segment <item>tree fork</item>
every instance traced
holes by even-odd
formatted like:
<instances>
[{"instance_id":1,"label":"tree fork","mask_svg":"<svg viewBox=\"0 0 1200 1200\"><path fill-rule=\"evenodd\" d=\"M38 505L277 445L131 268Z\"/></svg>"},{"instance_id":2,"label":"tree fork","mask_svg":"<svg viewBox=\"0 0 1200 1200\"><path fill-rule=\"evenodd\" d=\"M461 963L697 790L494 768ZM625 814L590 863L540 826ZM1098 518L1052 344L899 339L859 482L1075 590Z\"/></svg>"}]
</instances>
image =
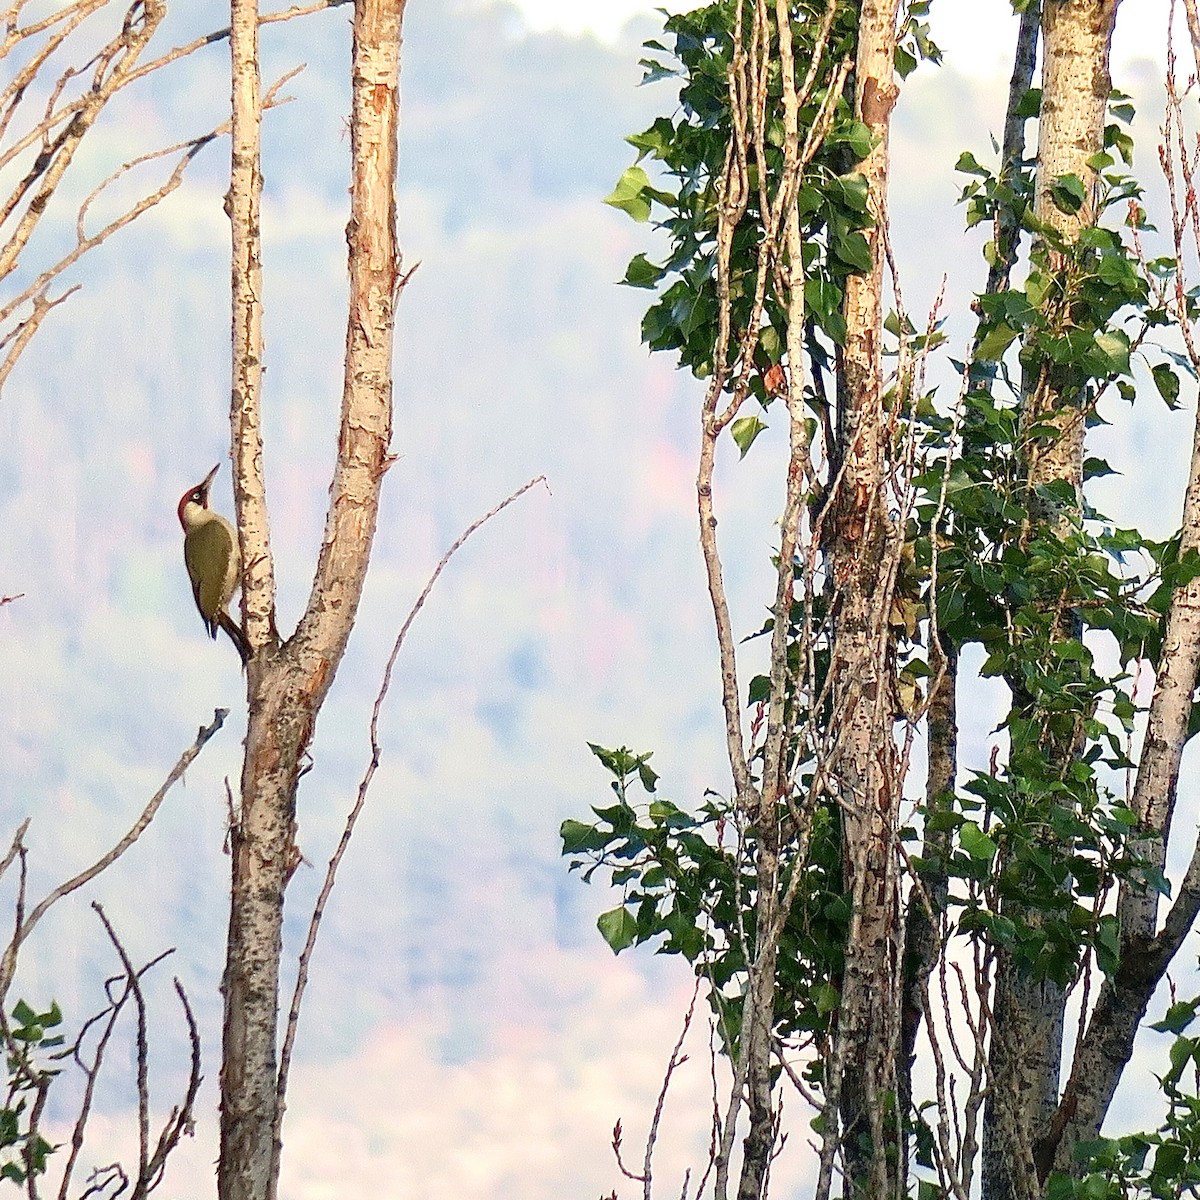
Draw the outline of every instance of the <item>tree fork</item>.
<instances>
[{"instance_id":1,"label":"tree fork","mask_svg":"<svg viewBox=\"0 0 1200 1200\"><path fill-rule=\"evenodd\" d=\"M295 807L301 763L351 633L362 593L376 526L381 484L391 460L394 307L404 284L397 251L395 190L400 36L405 0L355 0L353 35L351 142L351 214L347 230L350 283L345 369L337 457L323 542L307 607L294 635L282 646L276 628L273 565L269 541L261 439L261 268L258 226L260 90L257 57L257 16L255 0L234 0L231 35L233 71L233 167L228 209L233 227L233 374L232 419L237 515L244 567L242 612L252 655L248 668L249 713L240 810L233 834L233 884L224 994L225 1007L218 1193L222 1200L274 1200L278 1189L284 1092L277 1061L279 976L284 893L295 859Z\"/></svg>"}]
</instances>

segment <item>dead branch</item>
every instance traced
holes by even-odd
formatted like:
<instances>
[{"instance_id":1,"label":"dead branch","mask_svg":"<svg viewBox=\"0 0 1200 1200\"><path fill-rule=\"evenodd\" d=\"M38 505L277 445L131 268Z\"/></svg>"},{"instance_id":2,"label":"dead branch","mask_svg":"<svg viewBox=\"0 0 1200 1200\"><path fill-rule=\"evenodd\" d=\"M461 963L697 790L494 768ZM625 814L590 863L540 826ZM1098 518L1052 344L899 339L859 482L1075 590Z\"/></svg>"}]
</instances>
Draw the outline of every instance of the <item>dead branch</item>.
<instances>
[{"instance_id":1,"label":"dead branch","mask_svg":"<svg viewBox=\"0 0 1200 1200\"><path fill-rule=\"evenodd\" d=\"M18 904L17 925L0 961L0 1008L11 984L20 949L40 920L53 905L89 882L119 859L138 839L153 819L170 789L182 776L214 734L221 728L228 713L227 709L215 709L213 723L200 729L192 745L182 754L162 785L149 800L127 833L108 851L88 867L50 892L25 918L22 914L23 900ZM24 865L24 849L22 845L17 851Z\"/></svg>"},{"instance_id":2,"label":"dead branch","mask_svg":"<svg viewBox=\"0 0 1200 1200\"><path fill-rule=\"evenodd\" d=\"M120 960L121 972L105 981L108 1005L84 1023L74 1043L57 1057L73 1059L86 1081L70 1139L70 1150L60 1183L58 1200L67 1200L70 1184L81 1153L103 1063L114 1029L127 1003L132 999L137 1013L135 1042L136 1086L138 1105L139 1163L129 1200L143 1200L161 1184L167 1160L183 1133L191 1131L195 1099L201 1082L199 1034L190 1005L178 979L173 981L185 1015L191 1048L191 1065L182 1103L172 1108L150 1153L149 1049L146 1002L140 981L158 964L175 952L169 948L137 969L100 904L91 904ZM130 1177L119 1162L92 1171L82 1196L119 1195L130 1187ZM95 1026L100 1028L95 1046L85 1058L84 1043Z\"/></svg>"},{"instance_id":3,"label":"dead branch","mask_svg":"<svg viewBox=\"0 0 1200 1200\"><path fill-rule=\"evenodd\" d=\"M0 307L0 323L9 320L17 309L33 300L33 313L0 342L0 349L11 339L12 343L0 367L0 388L47 312L78 290L78 285L51 301L45 298L49 285L87 253L158 204L179 188L189 165L205 147L229 132L231 122L227 121L204 134L169 147L149 152L125 163L95 187L81 203L76 218L76 245L54 264L41 272L24 290ZM139 166L172 154L180 155L167 179L155 190L144 195L132 205L93 234L86 233L85 221L90 208L109 187ZM276 81L263 98L263 108L271 108L287 102L291 98L279 96L279 90L303 68L297 67Z\"/></svg>"},{"instance_id":4,"label":"dead branch","mask_svg":"<svg viewBox=\"0 0 1200 1200\"><path fill-rule=\"evenodd\" d=\"M691 1000L685 1015L680 1033L671 1053L656 1103L646 1142L643 1165L644 1200L652 1200L652 1162L661 1119L672 1077L676 1069L687 1061L687 1056L682 1054L682 1049L691 1025L702 979L697 975ZM685 1195L687 1186L686 1179L683 1186Z\"/></svg>"},{"instance_id":5,"label":"dead branch","mask_svg":"<svg viewBox=\"0 0 1200 1200\"><path fill-rule=\"evenodd\" d=\"M309 968L323 915L334 886L338 868L347 848L375 773L380 765L382 752L378 739L378 725L383 704L390 688L394 666L411 626L428 598L438 578L451 559L475 532L539 483L546 483L545 476L539 475L529 481L466 528L442 556L402 625L393 645L373 707L369 730L371 757L366 771L360 781L355 802L347 818L341 838L329 862L324 882L313 909L304 946L299 957L297 977L289 1010L281 1052L277 1080L278 1114L276 1120L276 1140L280 1139L288 1078L302 1001L307 983Z\"/></svg>"}]
</instances>

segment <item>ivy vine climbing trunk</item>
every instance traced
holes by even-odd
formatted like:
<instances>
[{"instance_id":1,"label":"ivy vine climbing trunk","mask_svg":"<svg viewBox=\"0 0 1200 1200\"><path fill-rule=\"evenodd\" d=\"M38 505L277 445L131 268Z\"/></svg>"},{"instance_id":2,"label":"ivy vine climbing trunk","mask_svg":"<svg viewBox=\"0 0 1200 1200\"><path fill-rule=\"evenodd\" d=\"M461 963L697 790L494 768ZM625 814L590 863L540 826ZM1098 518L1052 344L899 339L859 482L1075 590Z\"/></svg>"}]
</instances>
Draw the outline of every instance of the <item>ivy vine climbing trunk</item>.
<instances>
[{"instance_id":1,"label":"ivy vine climbing trunk","mask_svg":"<svg viewBox=\"0 0 1200 1200\"><path fill-rule=\"evenodd\" d=\"M393 313L402 283L395 233L395 186L400 34L405 0L356 0L353 24L351 151L351 214L347 230L350 281L344 380L337 455L323 543L306 609L292 637L281 639L277 626L261 435L262 299L258 206L262 185L259 142L261 112L255 0L234 0L232 12L233 162L228 206L233 229L233 386L231 411L237 516L243 564L243 619L252 652L247 681L249 712L239 809L231 832L232 892L224 991L224 1033L221 1075L221 1141L217 1183L221 1200L273 1200L278 1187L284 1090L277 1057L281 935L285 889L298 859L295 835L297 786L316 721L348 642L365 582L384 474L391 462Z\"/></svg>"},{"instance_id":2,"label":"ivy vine climbing trunk","mask_svg":"<svg viewBox=\"0 0 1200 1200\"><path fill-rule=\"evenodd\" d=\"M1030 935L997 950L990 1047L990 1086L985 1127L982 1185L984 1200L1036 1200L1053 1161L1057 1135L1051 1123L1058 1106L1067 990L1065 982L1038 963L1035 947L1041 915L1010 898L1006 913ZM1079 233L1096 222L1098 177L1093 160L1104 148L1105 120L1110 93L1109 56L1118 0L1047 0L1042 11L1043 68L1034 210L1037 220L1061 237L1061 245L1043 245L1046 275L1070 277L1069 265ZM1085 430L1090 401L1086 378L1046 357L1028 355L1022 361L1021 453L1027 511L1025 538L1067 536L1081 513ZM1011 678L1014 720L1010 721L1010 764L1021 776L1066 780L1083 745L1081 722L1062 729L1048 713L1036 683L1024 676ZM1068 330L1077 296L1051 287L1044 292L1046 324ZM1082 637L1077 614L1069 609L1053 613L1052 641L1064 642Z\"/></svg>"}]
</instances>

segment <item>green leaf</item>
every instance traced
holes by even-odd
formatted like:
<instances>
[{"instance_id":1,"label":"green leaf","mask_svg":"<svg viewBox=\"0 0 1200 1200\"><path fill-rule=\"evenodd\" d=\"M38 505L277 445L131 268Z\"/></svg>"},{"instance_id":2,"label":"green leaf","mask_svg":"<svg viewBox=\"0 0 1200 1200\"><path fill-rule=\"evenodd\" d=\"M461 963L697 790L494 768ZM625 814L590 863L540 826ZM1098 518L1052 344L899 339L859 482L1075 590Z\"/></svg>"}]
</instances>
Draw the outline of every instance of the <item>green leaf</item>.
<instances>
[{"instance_id":1,"label":"green leaf","mask_svg":"<svg viewBox=\"0 0 1200 1200\"><path fill-rule=\"evenodd\" d=\"M1095 337L1095 342L1102 352L1110 365L1110 370L1115 373L1129 374L1130 342L1128 336L1121 330L1111 330L1099 333Z\"/></svg>"},{"instance_id":2,"label":"green leaf","mask_svg":"<svg viewBox=\"0 0 1200 1200\"><path fill-rule=\"evenodd\" d=\"M824 982L813 990L813 998L819 1015L825 1015L836 1010L842 1001L839 991L830 982Z\"/></svg>"},{"instance_id":3,"label":"green leaf","mask_svg":"<svg viewBox=\"0 0 1200 1200\"><path fill-rule=\"evenodd\" d=\"M1173 410L1177 408L1180 388L1179 379L1172 367L1165 363L1157 363L1152 368L1152 377L1158 392L1169 408Z\"/></svg>"},{"instance_id":4,"label":"green leaf","mask_svg":"<svg viewBox=\"0 0 1200 1200\"><path fill-rule=\"evenodd\" d=\"M815 276L805 281L805 301L808 307L824 321L839 309L842 299L842 291L836 284Z\"/></svg>"},{"instance_id":5,"label":"green leaf","mask_svg":"<svg viewBox=\"0 0 1200 1200\"><path fill-rule=\"evenodd\" d=\"M998 849L997 845L974 821L965 821L959 830L959 840L960 844L970 857L977 860L990 862L996 854Z\"/></svg>"},{"instance_id":6,"label":"green leaf","mask_svg":"<svg viewBox=\"0 0 1200 1200\"><path fill-rule=\"evenodd\" d=\"M902 79L906 79L916 69L918 62L915 56L901 45L897 43L894 48L894 64L896 72Z\"/></svg>"},{"instance_id":7,"label":"green leaf","mask_svg":"<svg viewBox=\"0 0 1200 1200\"><path fill-rule=\"evenodd\" d=\"M560 827L560 834L563 844L562 854L566 855L602 849L606 843L606 839L594 826L568 819L563 821Z\"/></svg>"},{"instance_id":8,"label":"green leaf","mask_svg":"<svg viewBox=\"0 0 1200 1200\"><path fill-rule=\"evenodd\" d=\"M869 186L864 176L858 173L849 173L838 177L830 181L827 187L829 196L841 205L858 214L868 214Z\"/></svg>"},{"instance_id":9,"label":"green leaf","mask_svg":"<svg viewBox=\"0 0 1200 1200\"><path fill-rule=\"evenodd\" d=\"M835 240L833 247L834 256L842 263L861 273L869 273L873 267L873 258L870 246L865 236L860 231L853 231Z\"/></svg>"},{"instance_id":10,"label":"green leaf","mask_svg":"<svg viewBox=\"0 0 1200 1200\"><path fill-rule=\"evenodd\" d=\"M642 133L628 136L625 140L640 151L640 155L650 154L657 158L664 158L675 136L675 130L670 118L660 116L649 129Z\"/></svg>"},{"instance_id":11,"label":"green leaf","mask_svg":"<svg viewBox=\"0 0 1200 1200\"><path fill-rule=\"evenodd\" d=\"M866 158L870 153L874 145L874 139L869 127L861 122L853 121L845 128L838 130L836 137L831 140L848 145L857 159L861 160Z\"/></svg>"},{"instance_id":12,"label":"green leaf","mask_svg":"<svg viewBox=\"0 0 1200 1200\"><path fill-rule=\"evenodd\" d=\"M1023 95L1018 104L1015 115L1024 119L1038 118L1040 114L1042 99L1042 90L1038 88L1030 88Z\"/></svg>"},{"instance_id":13,"label":"green leaf","mask_svg":"<svg viewBox=\"0 0 1200 1200\"><path fill-rule=\"evenodd\" d=\"M1162 1021L1151 1024L1150 1029L1161 1032L1169 1032L1176 1035L1180 1034L1190 1025L1197 1015L1197 1009L1200 1004L1200 997L1189 1001L1172 1003Z\"/></svg>"},{"instance_id":14,"label":"green leaf","mask_svg":"<svg viewBox=\"0 0 1200 1200\"><path fill-rule=\"evenodd\" d=\"M1098 478L1119 473L1105 460L1095 457L1090 457L1085 460L1083 471L1084 479Z\"/></svg>"},{"instance_id":15,"label":"green leaf","mask_svg":"<svg viewBox=\"0 0 1200 1200\"><path fill-rule=\"evenodd\" d=\"M959 172L988 178L992 173L990 169L980 164L972 153L964 150L955 164L955 170Z\"/></svg>"},{"instance_id":16,"label":"green leaf","mask_svg":"<svg viewBox=\"0 0 1200 1200\"><path fill-rule=\"evenodd\" d=\"M632 913L622 906L600 915L597 921L597 928L615 954L632 945L636 936L636 920Z\"/></svg>"},{"instance_id":17,"label":"green leaf","mask_svg":"<svg viewBox=\"0 0 1200 1200\"><path fill-rule=\"evenodd\" d=\"M989 329L980 342L977 348L976 355L977 360L985 362L999 361L1010 344L1017 338L1019 331L1004 323L1002 323Z\"/></svg>"},{"instance_id":18,"label":"green leaf","mask_svg":"<svg viewBox=\"0 0 1200 1200\"><path fill-rule=\"evenodd\" d=\"M608 771L618 779L623 779L635 769L636 761L633 755L624 747L613 749L603 747L589 742L587 744L592 753L598 758Z\"/></svg>"},{"instance_id":19,"label":"green leaf","mask_svg":"<svg viewBox=\"0 0 1200 1200\"><path fill-rule=\"evenodd\" d=\"M650 181L644 169L638 166L634 166L627 169L620 178L614 190L603 202L626 212L636 221L643 222L648 220L652 205L645 194L650 187Z\"/></svg>"},{"instance_id":20,"label":"green leaf","mask_svg":"<svg viewBox=\"0 0 1200 1200\"><path fill-rule=\"evenodd\" d=\"M638 760L637 768L639 779L644 790L648 793L654 793L659 776L648 764L646 760L650 755L646 755Z\"/></svg>"},{"instance_id":21,"label":"green leaf","mask_svg":"<svg viewBox=\"0 0 1200 1200\"><path fill-rule=\"evenodd\" d=\"M755 415L750 417L739 418L732 423L731 434L740 451L740 458L744 458L756 438L767 426Z\"/></svg>"},{"instance_id":22,"label":"green leaf","mask_svg":"<svg viewBox=\"0 0 1200 1200\"><path fill-rule=\"evenodd\" d=\"M1051 186L1050 193L1053 202L1062 212L1072 215L1078 212L1087 200L1087 189L1078 176L1069 173L1062 176Z\"/></svg>"},{"instance_id":23,"label":"green leaf","mask_svg":"<svg viewBox=\"0 0 1200 1200\"><path fill-rule=\"evenodd\" d=\"M665 273L664 268L659 267L649 261L644 254L639 253L629 263L624 277L621 282L627 286L653 289L663 277Z\"/></svg>"}]
</instances>

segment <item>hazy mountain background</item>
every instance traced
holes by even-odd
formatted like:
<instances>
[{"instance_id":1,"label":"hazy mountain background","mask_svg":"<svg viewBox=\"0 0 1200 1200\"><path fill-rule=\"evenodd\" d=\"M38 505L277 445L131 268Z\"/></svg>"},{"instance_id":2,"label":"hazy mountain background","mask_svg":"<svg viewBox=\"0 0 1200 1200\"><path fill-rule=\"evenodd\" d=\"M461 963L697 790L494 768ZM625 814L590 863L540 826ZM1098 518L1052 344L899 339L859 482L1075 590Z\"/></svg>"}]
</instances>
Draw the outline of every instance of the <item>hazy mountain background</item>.
<instances>
[{"instance_id":1,"label":"hazy mountain background","mask_svg":"<svg viewBox=\"0 0 1200 1200\"><path fill-rule=\"evenodd\" d=\"M652 16L630 23L615 42L527 29L514 6L414 3L406 17L399 219L408 264L421 263L400 305L394 466L359 627L321 721L300 800L301 846L316 868L299 870L289 896L288 940L295 945L368 756L366 722L391 640L441 552L472 519L536 473L549 480L491 524L453 562L406 644L381 731L385 758L328 914L307 1003L284 1136L287 1200L358 1196L460 1200L589 1200L620 1185L606 1143L619 1116L635 1157L691 987L682 965L637 952L613 959L593 924L616 897L565 874L556 827L606 796L586 741L655 750L663 794L688 803L725 786L713 648L692 510L698 386L638 344L645 294L613 286L653 234L599 203L633 155L622 139L673 106L668 85L639 89L639 42L659 28ZM224 779L237 783L243 698L236 656L204 638L180 561L177 497L228 452L226 151L215 145L196 164L182 190L85 264L82 292L49 319L4 392L0 423L0 592L24 597L0 610L0 834L31 813L31 894L39 895L116 838L217 705L233 713L142 841L116 869L49 920L29 951L17 992L38 1005L55 997L76 1021L91 1011L114 960L85 901L99 898L138 958L178 947L158 976L156 1100L166 1108L181 1077L183 1040L167 985L177 972L202 1017L208 1080L217 1073L226 868ZM298 616L316 557L333 454L344 336L348 19L337 12L264 35L265 77L308 63L266 125L267 461L283 626ZM984 277L978 236L964 237L952 165L963 148L985 157L1001 123L1004 86L948 67L911 79L897 108L892 215L907 307L927 313L947 273L945 310L960 348L971 291ZM128 157L219 123L227 100L226 56L216 47L155 78L112 113L81 169L76 194ZM1101 436L1114 467L1152 455L1154 475L1096 490L1100 505L1163 534L1175 523L1191 424L1150 397ZM760 625L776 495L770 434L744 464L723 463L720 501L735 619L745 631ZM703 1028L668 1106L660 1176L670 1188L704 1154L709 1102ZM216 1120L210 1084L205 1109L167 1191L186 1200L211 1194ZM1149 62L1127 64L1117 84L1139 99L1142 172L1152 172L1161 71ZM117 1078L104 1090L96 1162L133 1133L129 1084ZM175 18L174 41L223 24L221 6L204 3ZM967 734L977 762L986 755L996 698L983 692ZM777 1168L779 1195L805 1176L803 1148L790 1144ZM72 233L66 219L43 235L45 252ZM218 505L230 512L227 464L218 479Z\"/></svg>"}]
</instances>

